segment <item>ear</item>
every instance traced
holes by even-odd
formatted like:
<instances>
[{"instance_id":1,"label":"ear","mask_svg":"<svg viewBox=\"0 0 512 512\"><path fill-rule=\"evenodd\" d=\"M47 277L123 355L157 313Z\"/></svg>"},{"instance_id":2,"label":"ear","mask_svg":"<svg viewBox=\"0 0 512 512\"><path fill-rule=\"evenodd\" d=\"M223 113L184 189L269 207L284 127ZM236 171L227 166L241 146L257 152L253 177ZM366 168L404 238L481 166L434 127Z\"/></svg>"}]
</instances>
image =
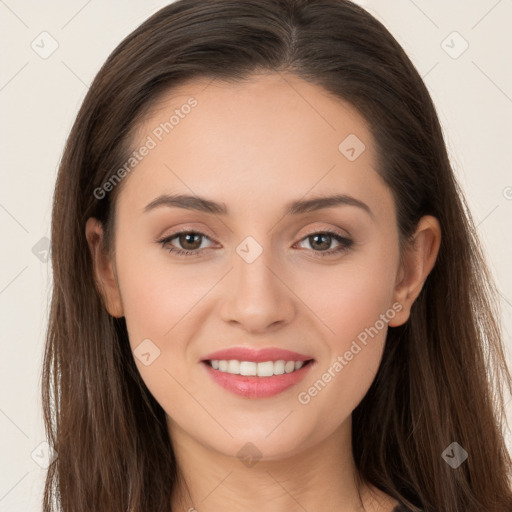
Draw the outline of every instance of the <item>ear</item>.
<instances>
[{"instance_id":1,"label":"ear","mask_svg":"<svg viewBox=\"0 0 512 512\"><path fill-rule=\"evenodd\" d=\"M435 217L429 215L421 217L412 241L406 248L397 276L393 298L393 301L401 304L402 308L387 325L394 327L404 324L409 318L412 305L420 293L426 280L436 261L441 241L441 230L439 222Z\"/></svg>"},{"instance_id":2,"label":"ear","mask_svg":"<svg viewBox=\"0 0 512 512\"><path fill-rule=\"evenodd\" d=\"M122 317L124 314L115 268L115 263L112 258L104 249L104 234L101 222L92 217L87 220L85 231L92 259L95 283L103 299L107 311L114 317Z\"/></svg>"}]
</instances>

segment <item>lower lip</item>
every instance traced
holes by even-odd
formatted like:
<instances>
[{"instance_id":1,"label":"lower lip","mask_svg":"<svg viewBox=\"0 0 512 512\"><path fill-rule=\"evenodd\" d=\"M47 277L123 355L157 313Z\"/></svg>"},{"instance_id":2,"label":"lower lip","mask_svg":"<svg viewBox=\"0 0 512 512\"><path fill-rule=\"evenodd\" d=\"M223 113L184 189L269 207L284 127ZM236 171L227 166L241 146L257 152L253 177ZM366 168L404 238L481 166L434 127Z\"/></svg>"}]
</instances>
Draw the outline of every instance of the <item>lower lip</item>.
<instances>
[{"instance_id":1,"label":"lower lip","mask_svg":"<svg viewBox=\"0 0 512 512\"><path fill-rule=\"evenodd\" d=\"M214 369L207 363L203 361L201 364L205 367L212 379L223 388L237 395L249 398L263 398L276 395L295 385L303 379L313 365L315 361L311 361L306 365L292 372L268 377L246 376L219 371Z\"/></svg>"}]
</instances>

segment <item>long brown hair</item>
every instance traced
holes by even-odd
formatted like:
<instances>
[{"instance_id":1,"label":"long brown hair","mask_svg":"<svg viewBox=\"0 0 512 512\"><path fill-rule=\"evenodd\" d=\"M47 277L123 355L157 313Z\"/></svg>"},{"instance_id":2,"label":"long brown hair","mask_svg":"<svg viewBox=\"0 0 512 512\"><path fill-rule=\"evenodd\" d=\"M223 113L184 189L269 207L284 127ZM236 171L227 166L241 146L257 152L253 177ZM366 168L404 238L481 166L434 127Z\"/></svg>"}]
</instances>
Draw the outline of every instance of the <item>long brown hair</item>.
<instances>
[{"instance_id":1,"label":"long brown hair","mask_svg":"<svg viewBox=\"0 0 512 512\"><path fill-rule=\"evenodd\" d=\"M42 397L48 441L58 455L48 469L44 495L44 510L122 512L170 512L170 495L179 475L163 411L140 378L131 352L124 318L110 317L93 276L92 261L84 231L88 217L98 218L106 228L106 249L112 249L114 203L122 184L100 198L93 192L104 185L132 151L132 134L159 95L186 80L209 77L236 82L259 72L291 72L355 106L369 124L378 148L378 171L392 191L397 211L401 247L410 239L421 216L429 214L440 220L442 239L437 261L404 325L389 329L382 364L369 391L353 413L353 451L359 478L370 483L412 508L432 512L512 511L511 460L503 438L505 421L504 389L512 390L512 378L504 358L497 296L467 204L452 171L437 114L426 87L406 54L387 29L364 9L346 0L179 0L159 10L120 43L96 75L67 140L56 183L52 219L53 290L42 377ZM441 454L455 441L469 454L467 460L455 469L445 462Z\"/></svg>"}]
</instances>

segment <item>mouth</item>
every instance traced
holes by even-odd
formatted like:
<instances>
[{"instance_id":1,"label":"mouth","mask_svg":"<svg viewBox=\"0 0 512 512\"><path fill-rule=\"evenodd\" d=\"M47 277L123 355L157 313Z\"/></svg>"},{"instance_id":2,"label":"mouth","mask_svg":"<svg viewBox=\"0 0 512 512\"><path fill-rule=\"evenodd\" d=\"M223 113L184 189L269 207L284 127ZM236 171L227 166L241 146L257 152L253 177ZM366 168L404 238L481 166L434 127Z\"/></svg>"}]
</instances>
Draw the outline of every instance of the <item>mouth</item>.
<instances>
[{"instance_id":1,"label":"mouth","mask_svg":"<svg viewBox=\"0 0 512 512\"><path fill-rule=\"evenodd\" d=\"M315 366L317 360L311 359L301 360L285 360L251 361L228 359L209 359L201 361L201 366L205 369L212 381L228 392L246 399L257 399L268 398L282 393L298 384Z\"/></svg>"},{"instance_id":2,"label":"mouth","mask_svg":"<svg viewBox=\"0 0 512 512\"><path fill-rule=\"evenodd\" d=\"M304 361L300 360L274 360L255 362L257 361L244 361L233 359L215 359L211 360L203 360L202 362L214 370L223 373L234 375L239 375L249 377L257 377L261 378L270 377L286 374L294 373L306 366L313 363L314 359L308 359Z\"/></svg>"}]
</instances>

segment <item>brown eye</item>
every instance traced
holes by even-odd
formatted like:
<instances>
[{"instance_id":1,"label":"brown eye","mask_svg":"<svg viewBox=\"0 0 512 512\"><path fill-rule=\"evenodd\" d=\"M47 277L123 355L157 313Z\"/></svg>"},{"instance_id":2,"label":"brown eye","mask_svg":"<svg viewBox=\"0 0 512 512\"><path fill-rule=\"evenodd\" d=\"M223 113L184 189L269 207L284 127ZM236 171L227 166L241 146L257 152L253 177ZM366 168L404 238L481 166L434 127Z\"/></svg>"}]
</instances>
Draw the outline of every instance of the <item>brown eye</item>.
<instances>
[{"instance_id":1,"label":"brown eye","mask_svg":"<svg viewBox=\"0 0 512 512\"><path fill-rule=\"evenodd\" d=\"M190 250L199 249L201 245L201 239L202 235L194 232L188 232L186 233L181 233L176 237L182 247L186 250ZM199 239L199 244L198 242Z\"/></svg>"},{"instance_id":2,"label":"brown eye","mask_svg":"<svg viewBox=\"0 0 512 512\"><path fill-rule=\"evenodd\" d=\"M309 235L308 238L313 249L323 250L327 250L331 244L333 236L323 233L317 233L319 234Z\"/></svg>"},{"instance_id":3,"label":"brown eye","mask_svg":"<svg viewBox=\"0 0 512 512\"><path fill-rule=\"evenodd\" d=\"M201 247L201 243L203 239L210 239L207 235L199 232L188 230L183 230L183 231L172 234L157 242L167 249L170 253L174 253L178 255L193 256L200 255L203 251L203 249L207 249L209 247ZM178 248L170 242L176 239L179 246Z\"/></svg>"},{"instance_id":4,"label":"brown eye","mask_svg":"<svg viewBox=\"0 0 512 512\"><path fill-rule=\"evenodd\" d=\"M301 240L307 240L309 243L316 256L333 256L348 250L353 245L353 241L338 234L338 233L330 231L319 231L308 235ZM337 249L328 250L332 243L333 239L340 245Z\"/></svg>"}]
</instances>

